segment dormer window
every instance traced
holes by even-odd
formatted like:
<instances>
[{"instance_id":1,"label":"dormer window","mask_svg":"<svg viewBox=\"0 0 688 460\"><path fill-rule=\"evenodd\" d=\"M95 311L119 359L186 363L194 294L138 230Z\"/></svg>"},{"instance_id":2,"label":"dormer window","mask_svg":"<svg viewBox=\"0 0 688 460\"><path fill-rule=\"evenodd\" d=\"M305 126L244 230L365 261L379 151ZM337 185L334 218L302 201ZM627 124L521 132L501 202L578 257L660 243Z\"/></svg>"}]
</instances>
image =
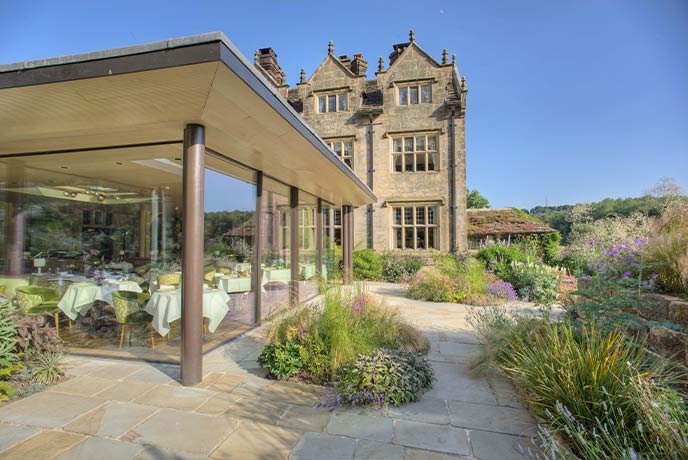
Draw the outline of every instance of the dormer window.
<instances>
[{"instance_id":1,"label":"dormer window","mask_svg":"<svg viewBox=\"0 0 688 460\"><path fill-rule=\"evenodd\" d=\"M413 105L429 103L431 102L431 85L428 83L424 83L420 84L416 83L414 84L398 85L398 99L399 105Z\"/></svg>"},{"instance_id":2,"label":"dormer window","mask_svg":"<svg viewBox=\"0 0 688 460\"><path fill-rule=\"evenodd\" d=\"M324 94L318 96L318 113L337 112L343 112L348 110L348 93L337 93L333 94Z\"/></svg>"}]
</instances>

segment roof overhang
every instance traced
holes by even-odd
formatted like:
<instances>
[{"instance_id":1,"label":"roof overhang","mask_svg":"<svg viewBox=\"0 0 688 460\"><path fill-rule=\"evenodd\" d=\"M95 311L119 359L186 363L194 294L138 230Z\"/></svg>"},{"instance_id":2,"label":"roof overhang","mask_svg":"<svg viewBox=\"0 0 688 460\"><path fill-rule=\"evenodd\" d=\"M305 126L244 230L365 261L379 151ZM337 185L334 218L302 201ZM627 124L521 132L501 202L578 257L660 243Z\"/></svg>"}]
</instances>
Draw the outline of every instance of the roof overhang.
<instances>
[{"instance_id":1,"label":"roof overhang","mask_svg":"<svg viewBox=\"0 0 688 460\"><path fill-rule=\"evenodd\" d=\"M188 123L200 123L206 127L206 147L213 151L333 203L359 206L375 201L375 195L299 116L221 32L131 47L0 66L0 156L97 150L114 147L118 148L156 146L182 142L184 126Z\"/></svg>"}]
</instances>

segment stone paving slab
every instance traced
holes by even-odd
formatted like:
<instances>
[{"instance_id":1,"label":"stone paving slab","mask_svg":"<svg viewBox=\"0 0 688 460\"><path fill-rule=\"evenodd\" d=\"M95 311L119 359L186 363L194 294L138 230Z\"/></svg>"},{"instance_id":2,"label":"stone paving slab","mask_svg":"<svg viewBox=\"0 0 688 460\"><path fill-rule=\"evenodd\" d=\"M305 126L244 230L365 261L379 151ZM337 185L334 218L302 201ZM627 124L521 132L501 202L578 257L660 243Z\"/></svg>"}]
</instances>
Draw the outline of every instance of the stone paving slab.
<instances>
[{"instance_id":1,"label":"stone paving slab","mask_svg":"<svg viewBox=\"0 0 688 460\"><path fill-rule=\"evenodd\" d=\"M278 422L278 425L304 431L309 431L316 432L323 431L328 424L332 415L327 409L323 408L305 406L291 405L286 412Z\"/></svg>"},{"instance_id":2,"label":"stone paving slab","mask_svg":"<svg viewBox=\"0 0 688 460\"><path fill-rule=\"evenodd\" d=\"M0 457L5 460L51 459L70 448L84 439L83 435L58 431L42 431L42 432L15 446L3 453Z\"/></svg>"},{"instance_id":3,"label":"stone paving slab","mask_svg":"<svg viewBox=\"0 0 688 460\"><path fill-rule=\"evenodd\" d=\"M155 446L144 446L143 450L131 460L209 460L207 456L176 451L172 451Z\"/></svg>"},{"instance_id":4,"label":"stone paving slab","mask_svg":"<svg viewBox=\"0 0 688 460\"><path fill-rule=\"evenodd\" d=\"M464 366L449 363L439 362L431 362L435 375L436 380L433 385L433 387L425 396L432 398L439 399L463 401L490 404L497 404L497 401L488 383L485 379L471 377L467 372Z\"/></svg>"},{"instance_id":5,"label":"stone paving slab","mask_svg":"<svg viewBox=\"0 0 688 460\"><path fill-rule=\"evenodd\" d=\"M326 431L330 434L347 436L348 437L384 442L388 443L392 441L393 437L394 426L393 419L381 416L361 415L350 413L335 413L330 420Z\"/></svg>"},{"instance_id":6,"label":"stone paving slab","mask_svg":"<svg viewBox=\"0 0 688 460\"><path fill-rule=\"evenodd\" d=\"M134 400L150 390L154 385L148 382L124 380L126 381L119 381L112 385L95 394L96 399L110 400L126 402Z\"/></svg>"},{"instance_id":7,"label":"stone paving slab","mask_svg":"<svg viewBox=\"0 0 688 460\"><path fill-rule=\"evenodd\" d=\"M0 452L4 451L17 444L22 442L41 431L38 427L34 427L4 424L6 423L0 423Z\"/></svg>"},{"instance_id":8,"label":"stone paving slab","mask_svg":"<svg viewBox=\"0 0 688 460\"><path fill-rule=\"evenodd\" d=\"M535 420L526 410L507 407L493 406L455 401L449 401L449 411L452 425L458 427L503 433L515 435L521 435L532 436L537 434L534 430L535 424Z\"/></svg>"},{"instance_id":9,"label":"stone paving slab","mask_svg":"<svg viewBox=\"0 0 688 460\"><path fill-rule=\"evenodd\" d=\"M438 424L449 424L450 420L449 413L446 400L423 397L420 401L389 409L389 416L395 418L410 420L414 421Z\"/></svg>"},{"instance_id":10,"label":"stone paving slab","mask_svg":"<svg viewBox=\"0 0 688 460\"><path fill-rule=\"evenodd\" d=\"M243 398L233 402L229 403L227 412L225 413L233 417L238 417L246 420L271 424L277 424L283 418L290 406L289 404L260 398Z\"/></svg>"},{"instance_id":11,"label":"stone paving slab","mask_svg":"<svg viewBox=\"0 0 688 460\"><path fill-rule=\"evenodd\" d=\"M111 379L107 379L91 376L93 375L87 375L83 376L79 376L48 388L48 391L51 391L76 395L93 396L103 390L114 386L117 382Z\"/></svg>"},{"instance_id":12,"label":"stone paving slab","mask_svg":"<svg viewBox=\"0 0 688 460\"><path fill-rule=\"evenodd\" d=\"M227 460L286 460L290 452L298 442L302 434L300 431L270 425L251 422L244 422L210 454L211 458Z\"/></svg>"},{"instance_id":13,"label":"stone paving slab","mask_svg":"<svg viewBox=\"0 0 688 460\"><path fill-rule=\"evenodd\" d=\"M81 415L86 413L103 404L102 400L53 392L44 392L13 402L3 407L0 411L0 421L39 427L54 428L61 427Z\"/></svg>"},{"instance_id":14,"label":"stone paving slab","mask_svg":"<svg viewBox=\"0 0 688 460\"><path fill-rule=\"evenodd\" d=\"M404 460L404 448L390 444L363 439L359 441L354 454L354 460Z\"/></svg>"},{"instance_id":15,"label":"stone paving slab","mask_svg":"<svg viewBox=\"0 0 688 460\"><path fill-rule=\"evenodd\" d=\"M474 456L481 460L527 460L532 457L528 454L528 449L532 446L530 438L514 436L476 430L470 432L471 444L472 442Z\"/></svg>"},{"instance_id":16,"label":"stone paving slab","mask_svg":"<svg viewBox=\"0 0 688 460\"><path fill-rule=\"evenodd\" d=\"M126 433L132 428L151 416L160 409L152 407L123 402L111 401L78 418L64 427L65 430L75 432L96 436L116 438Z\"/></svg>"},{"instance_id":17,"label":"stone paving slab","mask_svg":"<svg viewBox=\"0 0 688 460\"><path fill-rule=\"evenodd\" d=\"M320 433L305 433L290 456L290 460L352 460L357 442L353 439L340 436L336 436Z\"/></svg>"},{"instance_id":18,"label":"stone paving slab","mask_svg":"<svg viewBox=\"0 0 688 460\"><path fill-rule=\"evenodd\" d=\"M138 370L124 377L124 381L133 381L139 383L141 382L159 384L170 384L178 382L180 378L180 373L179 366L149 366Z\"/></svg>"},{"instance_id":19,"label":"stone paving slab","mask_svg":"<svg viewBox=\"0 0 688 460\"><path fill-rule=\"evenodd\" d=\"M454 454L466 455L470 454L470 447L465 430L460 429L449 426L438 425L402 420L396 420L394 426L394 443L400 445L417 448Z\"/></svg>"},{"instance_id":20,"label":"stone paving slab","mask_svg":"<svg viewBox=\"0 0 688 460\"><path fill-rule=\"evenodd\" d=\"M54 458L54 460L130 460L143 450L143 446L126 442L91 437L77 444L61 454Z\"/></svg>"},{"instance_id":21,"label":"stone paving slab","mask_svg":"<svg viewBox=\"0 0 688 460\"><path fill-rule=\"evenodd\" d=\"M168 409L163 409L138 426L128 432L121 439L141 444L161 446L171 450L206 455L213 451L226 437L238 427L239 422L236 418L221 416L208 416L187 412Z\"/></svg>"},{"instance_id":22,"label":"stone paving slab","mask_svg":"<svg viewBox=\"0 0 688 460\"><path fill-rule=\"evenodd\" d=\"M156 385L147 392L134 399L133 402L155 406L163 408L192 411L199 407L211 397L213 393L202 389L190 388L178 386L162 385Z\"/></svg>"}]
</instances>

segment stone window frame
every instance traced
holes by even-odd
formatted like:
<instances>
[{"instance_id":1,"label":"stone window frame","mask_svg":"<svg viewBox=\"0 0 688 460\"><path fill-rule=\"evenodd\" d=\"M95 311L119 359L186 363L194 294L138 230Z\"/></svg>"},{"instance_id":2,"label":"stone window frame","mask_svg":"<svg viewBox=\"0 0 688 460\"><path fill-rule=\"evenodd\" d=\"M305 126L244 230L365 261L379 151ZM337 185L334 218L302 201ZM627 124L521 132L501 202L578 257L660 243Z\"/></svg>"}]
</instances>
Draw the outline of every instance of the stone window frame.
<instances>
[{"instance_id":1,"label":"stone window frame","mask_svg":"<svg viewBox=\"0 0 688 460\"><path fill-rule=\"evenodd\" d=\"M400 106L410 106L432 104L433 100L432 93L433 80L417 80L419 81L405 82L394 82L397 105ZM424 95L423 88L427 88L427 99L424 99ZM413 102L413 91L415 88L416 102Z\"/></svg>"},{"instance_id":2,"label":"stone window frame","mask_svg":"<svg viewBox=\"0 0 688 460\"><path fill-rule=\"evenodd\" d=\"M440 250L440 219L439 210L441 202L398 202L389 205L390 221L390 250L395 251L417 251ZM412 247L407 247L408 234L413 243ZM422 230L422 244L418 244L420 231ZM431 213L434 217L430 223ZM432 232L432 246L430 244Z\"/></svg>"},{"instance_id":3,"label":"stone window frame","mask_svg":"<svg viewBox=\"0 0 688 460\"><path fill-rule=\"evenodd\" d=\"M390 156L391 162L390 166L392 174L418 173L436 173L440 171L440 146L441 130L402 132L389 134L390 142ZM429 150L429 139L435 137L435 150ZM407 150L407 139L413 139L413 145L412 150ZM418 139L422 138L424 146L422 150L418 149ZM407 161L409 157L413 157L412 168L408 168ZM419 155L423 155L424 161L421 163L423 167L419 170ZM397 159L401 160L400 166L401 170L397 170ZM434 168L430 169L431 162L430 158L434 158L433 167ZM400 147L401 151L397 151L398 147Z\"/></svg>"},{"instance_id":4,"label":"stone window frame","mask_svg":"<svg viewBox=\"0 0 688 460\"><path fill-rule=\"evenodd\" d=\"M350 112L351 102L350 91L348 90L328 91L319 92L314 95L315 105L315 112L318 114ZM334 110L330 110L330 102L334 97ZM321 111L321 101L323 101L325 106L325 110ZM342 109L342 101L344 101L345 107Z\"/></svg>"},{"instance_id":5,"label":"stone window frame","mask_svg":"<svg viewBox=\"0 0 688 460\"><path fill-rule=\"evenodd\" d=\"M344 137L328 138L323 139L333 152L340 158L353 170L354 166L355 140L355 136L342 136ZM350 144L350 150L347 154L346 146ZM341 146L338 151L337 145Z\"/></svg>"}]
</instances>

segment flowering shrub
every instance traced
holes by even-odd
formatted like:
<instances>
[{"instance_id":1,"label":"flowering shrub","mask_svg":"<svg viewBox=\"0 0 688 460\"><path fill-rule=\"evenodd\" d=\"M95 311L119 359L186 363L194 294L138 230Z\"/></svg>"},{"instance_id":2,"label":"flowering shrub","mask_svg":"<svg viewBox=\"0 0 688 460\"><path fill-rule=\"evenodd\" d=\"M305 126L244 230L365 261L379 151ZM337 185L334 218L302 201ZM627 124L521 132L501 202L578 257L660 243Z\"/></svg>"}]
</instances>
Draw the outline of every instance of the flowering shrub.
<instances>
[{"instance_id":1,"label":"flowering shrub","mask_svg":"<svg viewBox=\"0 0 688 460\"><path fill-rule=\"evenodd\" d=\"M393 255L389 252L381 255L382 263L382 276L385 281L396 283L401 282L416 274L424 265L423 261L420 257L408 255Z\"/></svg>"},{"instance_id":2,"label":"flowering shrub","mask_svg":"<svg viewBox=\"0 0 688 460\"><path fill-rule=\"evenodd\" d=\"M429 362L413 353L394 351L381 349L369 354L359 356L354 363L345 367L338 372L333 386L322 405L332 407L340 405L362 406L366 405L385 406L389 405L398 406L402 404L418 400L424 392L431 388L434 374Z\"/></svg>"},{"instance_id":3,"label":"flowering shrub","mask_svg":"<svg viewBox=\"0 0 688 460\"><path fill-rule=\"evenodd\" d=\"M507 302L511 302L517 300L517 295L515 290L511 283L501 280L497 280L487 286L488 292L495 297L502 299Z\"/></svg>"},{"instance_id":4,"label":"flowering shrub","mask_svg":"<svg viewBox=\"0 0 688 460\"><path fill-rule=\"evenodd\" d=\"M647 243L648 238L637 239L630 243L624 243L612 246L611 248L589 263L587 267L588 271L604 279L615 280L629 278L638 278L641 268L641 255Z\"/></svg>"}]
</instances>

